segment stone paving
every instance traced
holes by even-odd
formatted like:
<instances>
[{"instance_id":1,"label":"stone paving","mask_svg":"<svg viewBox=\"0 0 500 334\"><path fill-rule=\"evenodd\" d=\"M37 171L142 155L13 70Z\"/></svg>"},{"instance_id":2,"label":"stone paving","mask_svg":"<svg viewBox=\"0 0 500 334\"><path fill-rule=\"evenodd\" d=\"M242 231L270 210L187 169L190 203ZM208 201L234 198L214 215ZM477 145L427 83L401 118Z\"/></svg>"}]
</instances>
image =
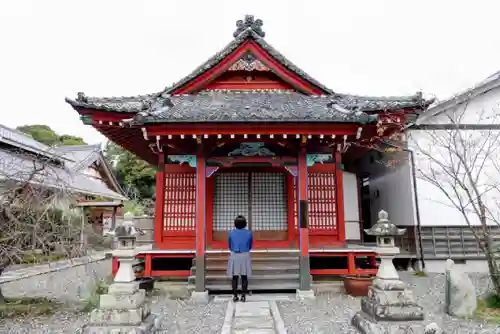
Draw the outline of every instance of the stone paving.
<instances>
[{"instance_id":1,"label":"stone paving","mask_svg":"<svg viewBox=\"0 0 500 334\"><path fill-rule=\"evenodd\" d=\"M287 297L282 298L274 296L256 296L248 296L247 302L234 302L228 298L214 298L215 303L219 300L228 299L228 303L225 316L224 323L221 333L224 334L286 334L285 327L275 300L291 300Z\"/></svg>"}]
</instances>

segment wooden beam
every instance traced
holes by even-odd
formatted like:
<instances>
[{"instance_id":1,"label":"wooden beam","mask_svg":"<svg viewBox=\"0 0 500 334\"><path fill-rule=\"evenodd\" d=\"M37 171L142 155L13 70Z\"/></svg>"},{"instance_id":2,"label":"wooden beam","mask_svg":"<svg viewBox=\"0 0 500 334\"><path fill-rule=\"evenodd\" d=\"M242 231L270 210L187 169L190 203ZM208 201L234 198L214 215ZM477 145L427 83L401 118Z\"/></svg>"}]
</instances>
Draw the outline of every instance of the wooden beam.
<instances>
[{"instance_id":1,"label":"wooden beam","mask_svg":"<svg viewBox=\"0 0 500 334\"><path fill-rule=\"evenodd\" d=\"M199 150L196 157L196 281L195 292L205 292L205 267L206 233L206 160L203 151L203 146L200 144Z\"/></svg>"},{"instance_id":2,"label":"wooden beam","mask_svg":"<svg viewBox=\"0 0 500 334\"><path fill-rule=\"evenodd\" d=\"M338 228L338 237L340 242L345 242L345 228L344 205L344 196L343 189L344 191L343 182L342 159L341 152L336 149L334 153L336 170L335 169L336 192L336 213Z\"/></svg>"},{"instance_id":3,"label":"wooden beam","mask_svg":"<svg viewBox=\"0 0 500 334\"><path fill-rule=\"evenodd\" d=\"M160 152L158 156L158 163L156 175L156 190L155 209L154 232L154 242L158 247L163 241L163 235L165 215L165 183L166 179L165 170L167 166L165 163L165 152Z\"/></svg>"}]
</instances>

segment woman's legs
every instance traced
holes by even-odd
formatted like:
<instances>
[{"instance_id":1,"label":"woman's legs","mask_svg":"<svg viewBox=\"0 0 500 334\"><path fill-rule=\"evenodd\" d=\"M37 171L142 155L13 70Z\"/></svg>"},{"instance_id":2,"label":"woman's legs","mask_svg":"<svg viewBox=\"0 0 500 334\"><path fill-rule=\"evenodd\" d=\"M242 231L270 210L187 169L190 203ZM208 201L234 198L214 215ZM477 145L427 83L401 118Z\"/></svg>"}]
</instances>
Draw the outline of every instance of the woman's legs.
<instances>
[{"instance_id":1,"label":"woman's legs","mask_svg":"<svg viewBox=\"0 0 500 334\"><path fill-rule=\"evenodd\" d=\"M245 301L245 297L248 292L248 277L246 275L242 275L241 277L242 283L242 301Z\"/></svg>"},{"instance_id":2,"label":"woman's legs","mask_svg":"<svg viewBox=\"0 0 500 334\"><path fill-rule=\"evenodd\" d=\"M238 276L233 276L232 279L232 286L233 296L234 296L233 300L236 301L238 300L237 292L238 284Z\"/></svg>"}]
</instances>

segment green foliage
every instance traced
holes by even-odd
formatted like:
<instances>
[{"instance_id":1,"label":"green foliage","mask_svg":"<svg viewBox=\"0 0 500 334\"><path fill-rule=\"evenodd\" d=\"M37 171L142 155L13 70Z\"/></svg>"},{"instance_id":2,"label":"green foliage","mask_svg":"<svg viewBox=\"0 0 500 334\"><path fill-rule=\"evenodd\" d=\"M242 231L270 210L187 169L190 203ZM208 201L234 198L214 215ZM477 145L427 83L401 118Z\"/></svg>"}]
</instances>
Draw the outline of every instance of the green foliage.
<instances>
[{"instance_id":1,"label":"green foliage","mask_svg":"<svg viewBox=\"0 0 500 334\"><path fill-rule=\"evenodd\" d=\"M52 130L49 126L45 125L26 125L17 127L17 130L23 132L32 136L36 140L47 145L51 146L58 145L56 146L69 145L86 145L85 141L80 137L65 134L59 135Z\"/></svg>"},{"instance_id":2,"label":"green foliage","mask_svg":"<svg viewBox=\"0 0 500 334\"><path fill-rule=\"evenodd\" d=\"M23 317L31 317L35 316L48 315L53 313L60 308L62 304L45 298L29 298L10 298L6 299L4 304L0 304L0 319L5 318L22 316Z\"/></svg>"},{"instance_id":3,"label":"green foliage","mask_svg":"<svg viewBox=\"0 0 500 334\"><path fill-rule=\"evenodd\" d=\"M122 148L115 144L110 142L106 147L104 154L111 166L113 166L115 174L121 185L127 192L129 197L139 200L153 197L155 186L155 178L156 170L145 161L139 158L132 153Z\"/></svg>"},{"instance_id":4,"label":"green foliage","mask_svg":"<svg viewBox=\"0 0 500 334\"><path fill-rule=\"evenodd\" d=\"M416 271L415 273L414 271L414 276L422 277L426 277L427 276L425 272L426 271Z\"/></svg>"},{"instance_id":5,"label":"green foliage","mask_svg":"<svg viewBox=\"0 0 500 334\"><path fill-rule=\"evenodd\" d=\"M91 293L87 299L82 311L85 312L90 312L94 309L96 309L99 305L100 295L107 294L109 285L113 282L113 278L111 275L107 277L98 281L95 285Z\"/></svg>"},{"instance_id":6,"label":"green foliage","mask_svg":"<svg viewBox=\"0 0 500 334\"><path fill-rule=\"evenodd\" d=\"M488 307L491 308L500 309L500 295L492 294L490 294L485 300Z\"/></svg>"},{"instance_id":7,"label":"green foliage","mask_svg":"<svg viewBox=\"0 0 500 334\"><path fill-rule=\"evenodd\" d=\"M141 204L136 200L132 200L124 203L124 212L131 212L135 215L133 216L141 216L145 214L144 206Z\"/></svg>"},{"instance_id":8,"label":"green foliage","mask_svg":"<svg viewBox=\"0 0 500 334\"><path fill-rule=\"evenodd\" d=\"M483 299L478 299L477 308L475 313L475 317L480 320L496 324L500 324L500 296L495 294L490 294L486 299L482 300Z\"/></svg>"}]
</instances>

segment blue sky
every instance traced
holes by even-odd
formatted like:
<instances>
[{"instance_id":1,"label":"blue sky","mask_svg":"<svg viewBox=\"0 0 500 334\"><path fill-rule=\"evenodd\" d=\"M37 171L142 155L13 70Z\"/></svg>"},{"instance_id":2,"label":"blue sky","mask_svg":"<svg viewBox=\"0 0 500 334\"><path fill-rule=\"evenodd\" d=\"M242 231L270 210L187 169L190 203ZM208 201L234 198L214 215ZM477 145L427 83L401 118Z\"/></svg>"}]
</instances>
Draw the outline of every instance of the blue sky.
<instances>
[{"instance_id":1,"label":"blue sky","mask_svg":"<svg viewBox=\"0 0 500 334\"><path fill-rule=\"evenodd\" d=\"M59 132L81 136L91 144L105 139L90 127L82 125L76 113L64 101L64 96L75 97L78 91L97 96L132 95L156 92L178 80L231 41L236 21L246 14L252 14L263 20L267 41L311 75L334 90L343 93L370 95L408 95L419 90L442 99L470 86L500 69L500 37L498 26L499 1L424 0L418 1L394 0L338 1L328 0L207 1L51 0L5 0L0 2L0 75L1 123L11 127L27 124L47 124Z\"/></svg>"}]
</instances>

